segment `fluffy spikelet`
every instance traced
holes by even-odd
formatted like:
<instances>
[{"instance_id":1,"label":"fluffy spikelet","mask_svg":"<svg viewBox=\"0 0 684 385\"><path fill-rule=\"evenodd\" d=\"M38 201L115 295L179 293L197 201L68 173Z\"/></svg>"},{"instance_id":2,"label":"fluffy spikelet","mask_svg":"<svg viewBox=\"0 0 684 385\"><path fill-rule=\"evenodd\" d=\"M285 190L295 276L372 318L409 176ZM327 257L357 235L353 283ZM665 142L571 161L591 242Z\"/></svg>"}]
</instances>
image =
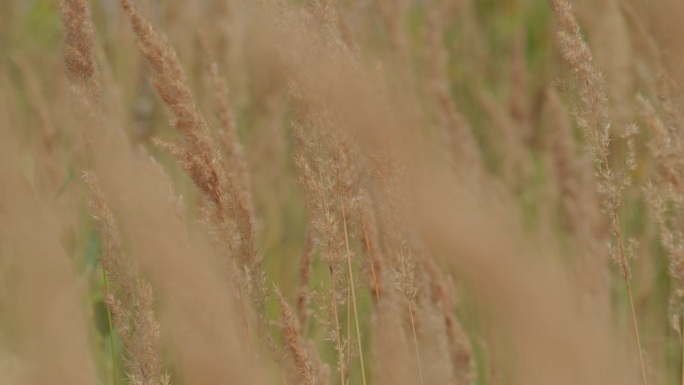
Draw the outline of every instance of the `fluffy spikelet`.
<instances>
[{"instance_id":1,"label":"fluffy spikelet","mask_svg":"<svg viewBox=\"0 0 684 385\"><path fill-rule=\"evenodd\" d=\"M644 385L648 382L630 282L631 275L629 261L635 256L638 243L633 239L624 239L621 228L619 210L623 191L630 185L631 181L629 174L636 166L634 138L638 132L636 125L629 125L622 136L627 150L625 166L622 170L616 171L609 161L611 134L611 124L608 114L608 102L602 75L595 68L591 51L583 38L578 24L574 17L570 4L565 0L549 0L556 17L558 44L564 59L579 82L579 105L574 113L576 121L585 138L588 151L593 161L603 208L610 224L609 228L613 239L609 249L610 255L624 279L627 288L635 336L638 348Z\"/></svg>"},{"instance_id":2,"label":"fluffy spikelet","mask_svg":"<svg viewBox=\"0 0 684 385\"><path fill-rule=\"evenodd\" d=\"M327 173L321 169L326 166L320 162L314 161L322 140L317 134L316 129L308 124L304 126L295 124L293 131L296 144L295 153L295 162L299 170L300 180L305 188L305 199L312 217L311 225L315 235L315 239L322 252L322 259L328 266L331 284L330 301L324 304L324 308L327 312L329 320L320 320L327 329L328 338L333 342L338 356L338 370L341 382L347 377L348 369L345 358L345 348L347 341L342 339L339 319L340 307L346 298L343 287L344 240L342 236L340 221L333 211L334 206L331 200L334 196L331 192L331 182ZM296 98L296 90L292 96Z\"/></svg>"},{"instance_id":3,"label":"fluffy spikelet","mask_svg":"<svg viewBox=\"0 0 684 385\"><path fill-rule=\"evenodd\" d=\"M249 232L253 234L254 220L254 212L249 169L244 154L243 147L238 138L234 114L229 98L229 94L226 79L221 76L218 65L206 39L201 39L202 45L206 57L207 69L210 79L218 117L221 127L219 131L219 138L222 149L226 156L227 169L231 173L230 177L235 186L235 193L239 196L240 205L247 214L250 226Z\"/></svg>"},{"instance_id":4,"label":"fluffy spikelet","mask_svg":"<svg viewBox=\"0 0 684 385\"><path fill-rule=\"evenodd\" d=\"M183 135L187 142L184 154L174 150L174 155L184 157L182 163L198 186L210 199L217 207L217 212L223 207L220 194L222 178L215 167L218 162L210 133L204 119L194 104L194 99L187 84L187 80L175 51L169 44L164 36L157 34L150 22L142 16L129 0L121 0L122 6L130 18L133 29L138 37L141 52L153 69L154 74L153 85L164 102L169 108L174 117L173 126Z\"/></svg>"},{"instance_id":5,"label":"fluffy spikelet","mask_svg":"<svg viewBox=\"0 0 684 385\"><path fill-rule=\"evenodd\" d=\"M292 310L289 305L280 292L276 290L276 296L280 307L283 320L282 330L284 339L294 360L296 368L302 384L307 385L313 385L317 384L317 371L312 360L310 358L309 351L305 341L301 326L298 321L297 317Z\"/></svg>"},{"instance_id":6,"label":"fluffy spikelet","mask_svg":"<svg viewBox=\"0 0 684 385\"><path fill-rule=\"evenodd\" d=\"M439 314L443 320L443 326L446 336L451 368L456 384L463 385L473 384L476 378L472 349L469 339L459 321L454 313L456 309L457 303L455 296L455 289L451 280L446 276L442 272L435 262L430 256L427 255L420 259L429 279L430 291L432 304L437 308Z\"/></svg>"},{"instance_id":7,"label":"fluffy spikelet","mask_svg":"<svg viewBox=\"0 0 684 385\"><path fill-rule=\"evenodd\" d=\"M573 134L572 122L562 101L554 89L549 88L546 93L544 116L550 130L549 152L552 158L552 168L559 191L563 208L563 227L573 239L579 255L578 266L578 277L584 287L596 298L605 309L609 306L610 296L610 275L608 269L609 263L604 246L607 241L607 225L604 218L600 215L601 205L595 188L596 184L590 161L579 153Z\"/></svg>"},{"instance_id":8,"label":"fluffy spikelet","mask_svg":"<svg viewBox=\"0 0 684 385\"><path fill-rule=\"evenodd\" d=\"M169 108L174 117L173 126L183 135L187 142L182 164L198 186L217 207L217 212L221 212L225 204L221 195L221 190L226 188L224 177L217 169L218 160L215 148L206 122L196 107L185 76L175 51L162 35L157 34L150 22L142 16L129 0L121 0L122 6L130 18L133 29L138 37L140 49L152 68L154 73L153 85L164 102ZM175 152L176 157L182 155Z\"/></svg>"},{"instance_id":9,"label":"fluffy spikelet","mask_svg":"<svg viewBox=\"0 0 684 385\"><path fill-rule=\"evenodd\" d=\"M680 194L671 190L671 186L664 184L655 184L649 181L644 188L645 199L649 204L654 217L658 225L660 236L660 242L667 252L669 260L669 274L672 280L672 286L669 299L669 316L671 325L681 336L682 332L682 320L684 313L684 236L682 232L682 219L678 216L672 220L667 217L673 215L666 207L674 202L675 207L681 207Z\"/></svg>"},{"instance_id":10,"label":"fluffy spikelet","mask_svg":"<svg viewBox=\"0 0 684 385\"><path fill-rule=\"evenodd\" d=\"M109 279L116 283L126 297L130 296L134 294L133 279L135 274L132 270L133 268L130 262L123 254L123 241L121 237L115 220L107 205L104 195L100 189L96 178L94 174L90 172L84 172L83 179L90 188L91 196L89 203L90 209L97 228L101 236L101 248L102 246L101 265L108 274Z\"/></svg>"},{"instance_id":11,"label":"fluffy spikelet","mask_svg":"<svg viewBox=\"0 0 684 385\"><path fill-rule=\"evenodd\" d=\"M363 178L358 165L361 161L349 137L335 126L335 122L325 109L319 110L309 109L312 105L302 99L294 87L290 98L296 103L299 123L295 124L294 133L297 144L296 162L299 168L301 179L306 189L306 199L312 215L312 227L323 252L323 259L328 264L331 276L334 323L339 324L337 307L344 299L339 290L344 287L341 271L346 268L347 276L348 299L350 307L348 315L352 314L355 327L355 346L349 343L346 355L349 360L351 349L357 348L362 380L365 385L366 379L357 302L353 263L356 259L351 237L352 219L357 211L359 198L362 193L361 182ZM348 318L347 331L351 335L351 318ZM338 349L341 345L341 339L336 337ZM339 329L336 324L334 330L336 335ZM338 358L342 363L342 353Z\"/></svg>"},{"instance_id":12,"label":"fluffy spikelet","mask_svg":"<svg viewBox=\"0 0 684 385\"><path fill-rule=\"evenodd\" d=\"M112 314L112 321L122 340L126 354L124 361L126 372L133 385L169 385L169 376L163 372L160 339L160 328L153 311L154 296L150 284L137 276L133 268L134 264L124 254L122 241L117 224L108 206L94 174L86 173L84 178L91 191L90 207L102 242L101 264L113 286L105 295L105 300Z\"/></svg>"},{"instance_id":13,"label":"fluffy spikelet","mask_svg":"<svg viewBox=\"0 0 684 385\"><path fill-rule=\"evenodd\" d=\"M372 319L373 325L372 352L378 369L375 379L376 383L388 383L403 384L416 383L419 377L414 365L415 359L409 351L404 328L405 305L397 288L396 275L398 271L392 269L389 259L394 256L396 249L387 247L387 236L384 226L388 223L377 221L374 208L374 202L367 196L362 196L360 204L361 239L363 248L369 261L371 276L368 281L375 307L375 315ZM408 283L406 291L413 291L413 287ZM406 274L411 274L412 270L408 269ZM381 212L381 215L389 213Z\"/></svg>"},{"instance_id":14,"label":"fluffy spikelet","mask_svg":"<svg viewBox=\"0 0 684 385\"><path fill-rule=\"evenodd\" d=\"M630 274L627 258L621 251L623 247L621 238L618 214L622 191L630 185L628 173L616 171L609 162L611 134L611 124L608 114L608 102L602 75L594 67L592 54L582 36L569 4L564 0L551 0L558 24L558 30L557 34L562 55L581 84L579 88L579 107L574 112L576 120L585 138L588 151L594 163L598 181L598 190L601 196L603 208L610 221L612 235L620 244L613 247L611 254L622 275L628 280ZM634 134L633 130L627 130L628 135Z\"/></svg>"},{"instance_id":15,"label":"fluffy spikelet","mask_svg":"<svg viewBox=\"0 0 684 385\"><path fill-rule=\"evenodd\" d=\"M90 11L85 0L60 0L59 8L65 32L64 61L67 75L76 93L82 96L87 103L97 103L100 96L100 74L96 63L95 46L95 32L90 15Z\"/></svg>"},{"instance_id":16,"label":"fluffy spikelet","mask_svg":"<svg viewBox=\"0 0 684 385\"><path fill-rule=\"evenodd\" d=\"M154 74L153 83L156 90L173 115L173 125L185 138L184 144L169 144L157 140L156 143L176 157L179 163L190 176L209 202L208 210L203 210L203 220L214 240L228 256L236 255L241 264L240 272L246 272L249 292L254 302L259 306L265 301L266 291L263 284L263 272L261 266L261 258L256 247L251 198L247 188L246 168L234 135L234 127L228 127L229 142L226 149L233 155L230 161L235 162L236 172L229 172L221 158L221 153L205 120L197 107L175 50L169 44L164 36L157 33L150 22L142 16L129 0L121 0L121 5L128 16L138 39L141 52L153 69ZM224 96L219 94L219 103L226 103L221 107L223 115L230 114ZM215 87L220 87L221 80L215 78ZM228 236L237 233L237 237Z\"/></svg>"},{"instance_id":17,"label":"fluffy spikelet","mask_svg":"<svg viewBox=\"0 0 684 385\"><path fill-rule=\"evenodd\" d=\"M667 252L669 260L669 273L672 279L672 287L670 292L669 307L671 326L682 336L682 320L684 313L684 219L680 213L684 205L684 194L681 186L684 181L684 141L681 134L683 128L678 117L678 112L673 105L669 91L663 83L661 90L660 98L663 109L668 116L666 123L662 120L655 108L647 99L641 97L642 115L647 127L653 135L650 144L651 149L656 161L656 176L654 180L648 182L644 189L645 197L650 206L660 231L660 242Z\"/></svg>"},{"instance_id":18,"label":"fluffy spikelet","mask_svg":"<svg viewBox=\"0 0 684 385\"><path fill-rule=\"evenodd\" d=\"M418 370L419 377L421 385L424 385L424 378L422 364L420 356L420 350L418 339L418 335L416 327L416 313L412 304L418 292L418 288L415 281L415 266L411 249L406 246L406 242L401 237L398 241L399 252L398 257L399 268L395 270L395 286L405 297L409 313Z\"/></svg>"},{"instance_id":19,"label":"fluffy spikelet","mask_svg":"<svg viewBox=\"0 0 684 385\"><path fill-rule=\"evenodd\" d=\"M306 3L307 8L313 17L317 26L320 31L321 37L326 40L327 44L336 46L338 48L345 50L349 48L348 43L343 38L342 32L340 29L340 19L336 7L337 5L335 1L315 0L307 0Z\"/></svg>"},{"instance_id":20,"label":"fluffy spikelet","mask_svg":"<svg viewBox=\"0 0 684 385\"><path fill-rule=\"evenodd\" d=\"M415 259L415 252L412 242L417 234L411 234L406 225L404 209L407 197L407 190L400 188L407 171L399 165L392 154L387 154L381 164L386 164L386 169L377 174L381 183L376 201L378 205L383 230L381 234L382 248L385 255L392 258L389 263L392 267L394 279L388 280L397 289L383 297L378 305L382 313L381 324L385 324L389 331L396 327L401 329L401 341L405 343L404 348L412 350L412 357L406 350L394 352L392 356L403 361L400 365L410 365L413 379L403 378L402 381L425 384L425 378L420 353L424 349L419 343L417 311L415 300L419 292L417 277L420 272ZM398 313L402 319L409 318L410 337L412 344L405 340L406 336L402 325L395 324L392 318ZM383 344L390 345L385 340ZM397 349L397 345L392 348Z\"/></svg>"}]
</instances>

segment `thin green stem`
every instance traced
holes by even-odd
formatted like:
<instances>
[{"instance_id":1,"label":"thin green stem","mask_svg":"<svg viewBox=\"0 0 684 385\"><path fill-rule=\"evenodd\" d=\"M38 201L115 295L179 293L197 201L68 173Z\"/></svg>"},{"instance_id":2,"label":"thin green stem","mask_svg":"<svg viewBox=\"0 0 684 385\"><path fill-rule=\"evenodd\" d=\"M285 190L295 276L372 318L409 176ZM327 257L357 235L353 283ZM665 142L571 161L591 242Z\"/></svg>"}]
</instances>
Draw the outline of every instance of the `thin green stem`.
<instances>
[{"instance_id":1,"label":"thin green stem","mask_svg":"<svg viewBox=\"0 0 684 385\"><path fill-rule=\"evenodd\" d=\"M343 227L344 227L345 243L347 256L348 270L354 314L357 341L359 352L359 358L363 385L366 385L366 379L363 352L361 341L358 311L355 292L355 284L352 270L351 259L351 254L347 226L347 220L344 205L342 205Z\"/></svg>"},{"instance_id":2,"label":"thin green stem","mask_svg":"<svg viewBox=\"0 0 684 385\"><path fill-rule=\"evenodd\" d=\"M423 379L421 363L418 344L417 339L417 335L415 325L414 317L411 302L412 301L408 298L407 298L412 328L415 348L418 365L419 374L420 380L421 385L423 385L424 384Z\"/></svg>"},{"instance_id":3,"label":"thin green stem","mask_svg":"<svg viewBox=\"0 0 684 385\"><path fill-rule=\"evenodd\" d=\"M624 249L622 235L620 229L620 219L618 214L614 212L613 217L616 228L615 228L618 240L619 249L624 271L624 277L627 289L631 312L635 336L639 353L643 381L644 385L648 385L645 363L643 354L635 309L631 287L630 278L627 271L627 260Z\"/></svg>"},{"instance_id":4,"label":"thin green stem","mask_svg":"<svg viewBox=\"0 0 684 385\"><path fill-rule=\"evenodd\" d=\"M329 265L329 269L331 280L332 299L333 309L333 314L335 322L335 332L337 340L337 345L338 359L340 370L339 369L341 381L340 384L343 385L345 384L345 375L344 370L342 370L343 363L341 347L341 340L339 328L339 323L336 297L335 280L334 276L333 267Z\"/></svg>"},{"instance_id":5,"label":"thin green stem","mask_svg":"<svg viewBox=\"0 0 684 385\"><path fill-rule=\"evenodd\" d=\"M405 296L407 300L410 317L413 334L414 345L415 349L420 381L420 385L424 385L423 377L422 372L422 366L420 356L416 330L412 306L411 303L411 299L405 292ZM402 251L400 250L400 255L402 271L403 276L406 276L406 269Z\"/></svg>"},{"instance_id":6,"label":"thin green stem","mask_svg":"<svg viewBox=\"0 0 684 385\"><path fill-rule=\"evenodd\" d=\"M119 385L118 370L116 360L115 343L113 326L111 312L108 305L107 308L107 312L109 333L110 345L111 350L112 364L114 380L114 385ZM106 271L102 268L105 293L109 293L108 281Z\"/></svg>"},{"instance_id":7,"label":"thin green stem","mask_svg":"<svg viewBox=\"0 0 684 385\"><path fill-rule=\"evenodd\" d=\"M331 298L333 309L333 313L335 324L335 333L337 342L336 349L338 353L338 370L340 373L340 378L341 380L340 385L346 385L345 376L344 363L342 357L342 348L340 332L340 328L338 314L338 305L337 307L335 280L333 265L329 264L329 268L331 283ZM325 194L321 194L324 212L327 217L328 214L328 206ZM319 169L319 177L320 185L323 186L323 177ZM346 370L348 373L348 366Z\"/></svg>"}]
</instances>

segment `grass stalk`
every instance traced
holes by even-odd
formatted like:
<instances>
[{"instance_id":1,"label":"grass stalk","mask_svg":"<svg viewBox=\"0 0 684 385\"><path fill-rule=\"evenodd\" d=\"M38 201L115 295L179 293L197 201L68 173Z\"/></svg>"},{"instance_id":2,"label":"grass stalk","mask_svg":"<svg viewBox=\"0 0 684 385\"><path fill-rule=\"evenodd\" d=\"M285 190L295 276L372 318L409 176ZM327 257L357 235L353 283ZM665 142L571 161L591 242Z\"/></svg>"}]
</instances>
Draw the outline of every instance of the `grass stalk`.
<instances>
[{"instance_id":1,"label":"grass stalk","mask_svg":"<svg viewBox=\"0 0 684 385\"><path fill-rule=\"evenodd\" d=\"M412 329L415 350L418 367L420 381L421 385L424 385L424 382L422 372L422 366L420 357L416 331L415 324L414 316L411 303L412 298L410 296L406 295L407 302L409 311ZM406 264L403 256L403 252L400 251L401 255L400 256L403 277L407 276L406 268Z\"/></svg>"},{"instance_id":2,"label":"grass stalk","mask_svg":"<svg viewBox=\"0 0 684 385\"><path fill-rule=\"evenodd\" d=\"M626 284L630 306L635 336L639 353L642 376L644 385L648 385L645 364L643 356L643 349L642 349L640 336L631 287L630 279L626 270L627 268L627 260L624 249L622 235L620 229L620 220L619 216L616 212L614 215L614 221L616 228L616 233L618 240L620 255L624 270L625 268L624 279Z\"/></svg>"},{"instance_id":3,"label":"grass stalk","mask_svg":"<svg viewBox=\"0 0 684 385\"><path fill-rule=\"evenodd\" d=\"M337 341L338 360L340 366L343 365L343 361L341 347L341 338L339 330L338 307L337 308L336 294L334 274L332 266L329 266L329 270L331 279L332 301L333 307L333 315L335 322L335 329ZM345 384L344 375L343 370L339 370L340 373L341 385Z\"/></svg>"},{"instance_id":4,"label":"grass stalk","mask_svg":"<svg viewBox=\"0 0 684 385\"><path fill-rule=\"evenodd\" d=\"M631 287L630 281L626 281L627 288L628 292L629 301L630 301L631 314L634 328L635 336L639 353L642 375L644 384L648 385L645 363L643 356L643 350L641 346L640 335L638 328L637 317L636 319L635 309Z\"/></svg>"},{"instance_id":5,"label":"grass stalk","mask_svg":"<svg viewBox=\"0 0 684 385\"><path fill-rule=\"evenodd\" d=\"M422 372L422 368L419 351L417 339L417 335L415 325L413 312L410 298L407 298L408 305L411 322L414 340L414 344L417 358L419 374L421 385L424 385L423 377Z\"/></svg>"},{"instance_id":6,"label":"grass stalk","mask_svg":"<svg viewBox=\"0 0 684 385\"><path fill-rule=\"evenodd\" d=\"M111 351L112 363L114 382L115 385L119 385L118 370L116 359L114 331L111 313L109 306L106 306L107 310L108 323L110 344ZM102 269L105 293L109 293L108 281L106 271Z\"/></svg>"},{"instance_id":7,"label":"grass stalk","mask_svg":"<svg viewBox=\"0 0 684 385\"><path fill-rule=\"evenodd\" d=\"M351 306L351 290L348 291L347 306L347 341L350 341L351 337L351 315L352 311ZM347 343L347 355L346 357L347 361L347 368L349 368L351 364L351 344ZM346 384L348 385L349 381L349 376L347 373Z\"/></svg>"},{"instance_id":8,"label":"grass stalk","mask_svg":"<svg viewBox=\"0 0 684 385\"><path fill-rule=\"evenodd\" d=\"M340 385L344 385L345 383L343 366L342 347L341 341L338 311L335 282L334 269L332 264L329 264L329 270L331 282L331 293L333 309L333 315L335 322L335 333L337 342L338 362L340 377L341 380ZM321 194L321 198L322 200L324 213L328 214L328 203L325 194ZM323 184L323 178L319 170L319 180L321 187Z\"/></svg>"},{"instance_id":9,"label":"grass stalk","mask_svg":"<svg viewBox=\"0 0 684 385\"><path fill-rule=\"evenodd\" d=\"M345 239L345 245L346 249L348 270L351 292L352 301L354 313L355 323L357 342L359 350L359 358L363 385L366 385L366 380L364 363L363 352L361 341L358 311L355 292L355 286L352 269L351 260L351 252L350 252L346 212L343 204L342 209L343 224Z\"/></svg>"}]
</instances>

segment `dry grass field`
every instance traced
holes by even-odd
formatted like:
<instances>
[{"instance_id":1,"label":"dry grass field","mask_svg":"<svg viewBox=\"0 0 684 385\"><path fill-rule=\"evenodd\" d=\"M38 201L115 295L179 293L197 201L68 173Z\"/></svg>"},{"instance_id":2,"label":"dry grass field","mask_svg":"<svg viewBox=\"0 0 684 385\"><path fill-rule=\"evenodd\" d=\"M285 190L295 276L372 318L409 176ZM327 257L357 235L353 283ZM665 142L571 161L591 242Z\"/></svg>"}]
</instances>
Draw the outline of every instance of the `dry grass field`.
<instances>
[{"instance_id":1,"label":"dry grass field","mask_svg":"<svg viewBox=\"0 0 684 385\"><path fill-rule=\"evenodd\" d=\"M0 385L143 385L266 384L289 385L657 385L684 384L684 23L684 2L676 0L3 0L0 15Z\"/></svg>"}]
</instances>

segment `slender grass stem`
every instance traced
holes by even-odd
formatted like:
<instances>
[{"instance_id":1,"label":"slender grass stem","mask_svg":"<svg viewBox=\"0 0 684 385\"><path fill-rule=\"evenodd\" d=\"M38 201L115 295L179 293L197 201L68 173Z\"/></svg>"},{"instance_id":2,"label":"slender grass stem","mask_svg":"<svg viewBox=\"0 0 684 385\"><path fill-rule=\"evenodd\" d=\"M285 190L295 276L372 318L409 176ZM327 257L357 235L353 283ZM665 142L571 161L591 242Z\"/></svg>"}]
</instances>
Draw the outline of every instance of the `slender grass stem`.
<instances>
[{"instance_id":1,"label":"slender grass stem","mask_svg":"<svg viewBox=\"0 0 684 385\"><path fill-rule=\"evenodd\" d=\"M329 268L331 283L331 293L333 309L333 314L335 322L335 332L337 343L336 349L338 353L338 363L341 381L340 385L345 385L345 374L343 368L342 348L340 332L336 294L334 271L333 266L329 264ZM328 214L328 204L324 193L321 197L322 198L323 208L326 215ZM323 178L321 173L319 171L319 176L320 184L323 185Z\"/></svg>"},{"instance_id":2,"label":"slender grass stem","mask_svg":"<svg viewBox=\"0 0 684 385\"><path fill-rule=\"evenodd\" d=\"M635 309L631 287L631 285L628 280L626 283L627 285L628 294L630 303L632 319L634 328L635 336L638 348L643 380L644 384L647 385L648 383L644 359L643 354L643 350L641 346L640 333L639 333Z\"/></svg>"},{"instance_id":3,"label":"slender grass stem","mask_svg":"<svg viewBox=\"0 0 684 385\"><path fill-rule=\"evenodd\" d=\"M648 385L647 377L640 336L631 287L630 279L625 270L624 277L627 289L631 312L635 336L639 353L642 375L644 384ZM619 216L616 212L614 215L614 220L618 241L621 260L624 269L626 270L627 266L627 261L624 249L622 235L620 229L620 220Z\"/></svg>"},{"instance_id":4,"label":"slender grass stem","mask_svg":"<svg viewBox=\"0 0 684 385\"><path fill-rule=\"evenodd\" d=\"M417 335L415 325L413 312L411 302L412 301L408 298L407 297L409 311L411 322L414 340L414 342L416 353L418 363L418 367L420 380L421 385L423 385L424 384L422 372L422 368L419 351L417 339Z\"/></svg>"},{"instance_id":5,"label":"slender grass stem","mask_svg":"<svg viewBox=\"0 0 684 385\"><path fill-rule=\"evenodd\" d=\"M113 326L111 312L108 305L107 307L107 311L109 334L111 352L114 383L115 385L119 385L118 371L118 367L116 361L115 343ZM108 281L106 271L102 269L103 274L103 278L105 293L109 293Z\"/></svg>"},{"instance_id":6,"label":"slender grass stem","mask_svg":"<svg viewBox=\"0 0 684 385\"><path fill-rule=\"evenodd\" d=\"M337 341L338 360L340 367L339 373L340 372L341 385L345 384L344 374L342 368L343 363L341 347L341 339L339 331L339 325L337 304L336 295L335 282L332 265L329 269L331 280L332 299L333 307L333 314L335 322L335 329Z\"/></svg>"},{"instance_id":7,"label":"slender grass stem","mask_svg":"<svg viewBox=\"0 0 684 385\"><path fill-rule=\"evenodd\" d=\"M351 315L352 311L351 306L351 289L348 292L347 305L348 303L347 310L347 341L351 341ZM346 355L347 363L347 368L351 367L351 344L348 343L347 346L347 357ZM349 375L347 375L346 384L349 384Z\"/></svg>"},{"instance_id":8,"label":"slender grass stem","mask_svg":"<svg viewBox=\"0 0 684 385\"><path fill-rule=\"evenodd\" d=\"M348 271L350 283L352 301L354 313L356 332L357 342L359 350L359 358L363 385L366 385L366 381L364 361L360 332L357 302L355 292L355 285L351 262L351 254L349 245L346 212L343 204L342 207L342 212L346 251L347 257Z\"/></svg>"},{"instance_id":9,"label":"slender grass stem","mask_svg":"<svg viewBox=\"0 0 684 385\"><path fill-rule=\"evenodd\" d=\"M419 376L421 385L424 385L423 377L422 372L422 366L420 357L416 331L414 317L411 303L411 299L407 294L406 296L407 302L410 316L413 335L414 344L418 366ZM405 277L406 275L406 268L403 256L402 254L401 258L401 262L402 272Z\"/></svg>"}]
</instances>

